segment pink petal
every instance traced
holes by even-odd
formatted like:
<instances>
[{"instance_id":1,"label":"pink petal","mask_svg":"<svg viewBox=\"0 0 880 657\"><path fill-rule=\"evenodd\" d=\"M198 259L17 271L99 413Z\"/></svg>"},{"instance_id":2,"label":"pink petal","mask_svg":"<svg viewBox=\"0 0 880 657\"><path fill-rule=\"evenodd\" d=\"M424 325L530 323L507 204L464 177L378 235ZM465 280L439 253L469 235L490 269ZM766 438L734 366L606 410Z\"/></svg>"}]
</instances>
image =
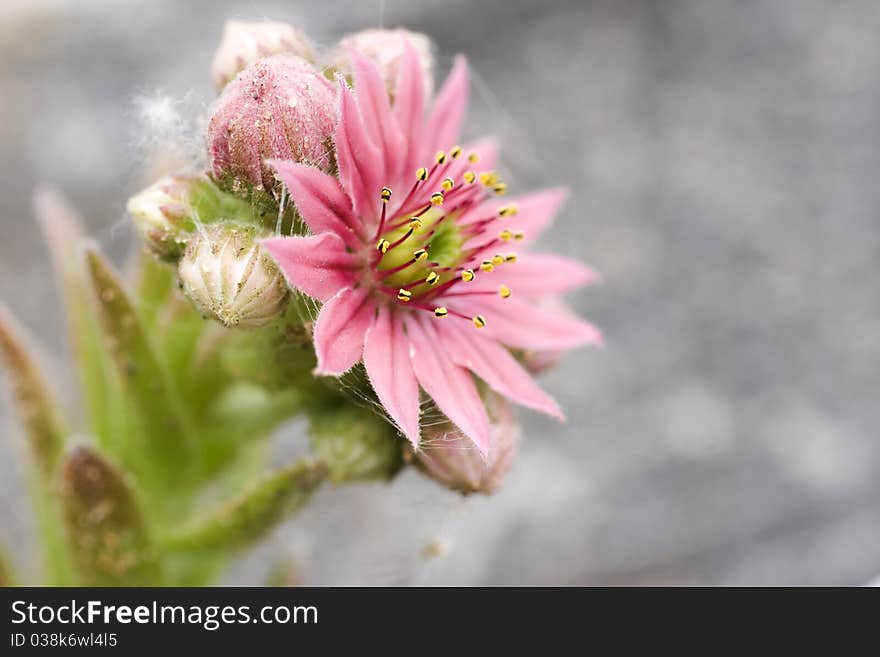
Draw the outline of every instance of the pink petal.
<instances>
[{"instance_id":1,"label":"pink petal","mask_svg":"<svg viewBox=\"0 0 880 657\"><path fill-rule=\"evenodd\" d=\"M399 317L395 317L389 309L383 306L370 329L366 333L363 357L368 377L378 397L388 414L415 447L419 445L419 389L409 357L409 346Z\"/></svg>"},{"instance_id":2,"label":"pink petal","mask_svg":"<svg viewBox=\"0 0 880 657\"><path fill-rule=\"evenodd\" d=\"M373 144L366 130L357 104L349 88L340 79L340 120L337 127L335 139L340 182L352 198L355 214L368 226L374 225L378 216L377 209L380 201L381 179L383 172L379 169L381 154L377 146Z\"/></svg>"},{"instance_id":3,"label":"pink petal","mask_svg":"<svg viewBox=\"0 0 880 657\"><path fill-rule=\"evenodd\" d=\"M510 199L507 203L515 203L518 207L518 213L513 219L515 228L525 233L525 239L519 243L521 248L533 243L552 223L559 210L569 196L568 190L564 188L552 188Z\"/></svg>"},{"instance_id":4,"label":"pink petal","mask_svg":"<svg viewBox=\"0 0 880 657\"><path fill-rule=\"evenodd\" d=\"M508 300L497 297L452 297L444 301L446 305L468 315L482 315L488 324L481 330L485 335L512 347L539 350L562 350L590 344L602 344L602 335L594 326L563 310L535 304L512 295Z\"/></svg>"},{"instance_id":5,"label":"pink petal","mask_svg":"<svg viewBox=\"0 0 880 657\"><path fill-rule=\"evenodd\" d=\"M423 126L424 102L424 83L423 74L416 50L407 38L404 44L404 50L399 69L396 88L397 92L393 108L396 119L404 137L405 142L408 146L408 153L404 163L405 171L413 171L421 165L418 161L421 155L416 145L421 143Z\"/></svg>"},{"instance_id":6,"label":"pink petal","mask_svg":"<svg viewBox=\"0 0 880 657\"><path fill-rule=\"evenodd\" d=\"M588 284L598 280L599 274L594 270L576 261L564 257L547 254L525 253L519 255L515 263L506 263L498 267L490 274L479 275L469 289L489 291L497 291L501 284L508 286L514 295L532 298L562 293Z\"/></svg>"},{"instance_id":7,"label":"pink petal","mask_svg":"<svg viewBox=\"0 0 880 657\"><path fill-rule=\"evenodd\" d=\"M359 225L355 223L351 208L351 200L341 187L337 179L311 166L288 161L271 160L266 163L274 169L278 176L287 187L291 197L300 215L313 233L332 232L337 233L349 246L357 244L352 228Z\"/></svg>"},{"instance_id":8,"label":"pink petal","mask_svg":"<svg viewBox=\"0 0 880 657\"><path fill-rule=\"evenodd\" d=\"M341 239L335 233L322 233L316 236L302 237L288 237L268 238L261 242L263 246L275 260L291 286L323 302L336 294L341 288L350 287L355 280L355 273L360 261L352 254L347 252Z\"/></svg>"},{"instance_id":9,"label":"pink petal","mask_svg":"<svg viewBox=\"0 0 880 657\"><path fill-rule=\"evenodd\" d=\"M340 291L323 305L314 326L314 343L318 362L316 372L320 374L337 376L343 374L361 360L363 353L365 336L374 318L375 306L366 292L361 289L346 288Z\"/></svg>"},{"instance_id":10,"label":"pink petal","mask_svg":"<svg viewBox=\"0 0 880 657\"><path fill-rule=\"evenodd\" d=\"M391 112L386 87L374 63L352 48L349 53L353 68L354 85L358 98L358 102L365 128L375 145L379 147L382 158L382 170L386 171L388 185L397 180L404 156L404 142L403 135Z\"/></svg>"},{"instance_id":11,"label":"pink petal","mask_svg":"<svg viewBox=\"0 0 880 657\"><path fill-rule=\"evenodd\" d=\"M431 157L434 151L441 149L449 149L458 141L468 101L468 87L469 83L467 62L463 56L457 56L454 65L443 86L438 94L427 122L425 135L428 148L428 152L422 154L424 158Z\"/></svg>"},{"instance_id":12,"label":"pink petal","mask_svg":"<svg viewBox=\"0 0 880 657\"><path fill-rule=\"evenodd\" d=\"M542 391L529 374L505 348L490 339L474 334L472 328L449 323L437 327L437 331L453 360L458 364L471 370L497 392L520 404L548 414L561 420L564 419L563 413L555 401Z\"/></svg>"},{"instance_id":13,"label":"pink petal","mask_svg":"<svg viewBox=\"0 0 880 657\"><path fill-rule=\"evenodd\" d=\"M466 224L495 216L499 208L506 205L516 205L518 209L517 214L509 218L508 224L510 228L523 231L525 235L525 239L517 243L517 248L521 249L535 241L552 223L560 208L570 195L566 188L552 188L510 198L492 198L468 211L460 217L459 223Z\"/></svg>"},{"instance_id":14,"label":"pink petal","mask_svg":"<svg viewBox=\"0 0 880 657\"><path fill-rule=\"evenodd\" d=\"M406 323L413 369L420 385L432 398L442 412L466 435L473 441L484 458L488 456L490 439L489 432L489 423L485 408L470 374L464 369L448 360L439 345L435 329L430 323L433 319L408 315Z\"/></svg>"}]
</instances>

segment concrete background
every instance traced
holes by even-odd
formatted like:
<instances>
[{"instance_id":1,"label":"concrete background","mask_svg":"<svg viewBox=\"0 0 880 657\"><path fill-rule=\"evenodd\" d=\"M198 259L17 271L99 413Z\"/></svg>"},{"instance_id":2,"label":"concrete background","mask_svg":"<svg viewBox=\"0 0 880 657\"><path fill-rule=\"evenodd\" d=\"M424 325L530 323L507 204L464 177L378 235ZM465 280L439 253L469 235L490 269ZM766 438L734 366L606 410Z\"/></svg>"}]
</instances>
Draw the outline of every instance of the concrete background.
<instances>
[{"instance_id":1,"label":"concrete background","mask_svg":"<svg viewBox=\"0 0 880 657\"><path fill-rule=\"evenodd\" d=\"M42 341L69 391L61 318L43 245L29 211L29 193L38 180L58 186L85 212L97 241L119 259L131 242L122 207L143 180L142 156L151 145L137 119L135 97L160 91L193 116L211 102L210 60L225 18L273 18L297 23L327 46L344 32L383 24L425 31L435 37L444 67L454 52L465 51L478 75L468 132L494 131L505 139L507 178L515 189L564 183L574 196L545 244L600 268L606 282L571 298L576 308L604 328L608 349L576 352L544 382L570 414L565 426L524 412L527 442L505 489L494 498L460 499L411 472L392 484L322 491L310 509L237 565L227 583L260 583L274 554L289 553L308 584L860 584L880 571L880 374L876 365L880 351L880 130L880 4L866 0L488 1L324 2L6 1L0 11L0 296ZM6 404L0 406L0 539L25 571L32 567L33 533L25 506L14 424ZM296 425L284 434L280 451L295 450L302 438ZM440 557L424 558L423 547L439 544Z\"/></svg>"}]
</instances>

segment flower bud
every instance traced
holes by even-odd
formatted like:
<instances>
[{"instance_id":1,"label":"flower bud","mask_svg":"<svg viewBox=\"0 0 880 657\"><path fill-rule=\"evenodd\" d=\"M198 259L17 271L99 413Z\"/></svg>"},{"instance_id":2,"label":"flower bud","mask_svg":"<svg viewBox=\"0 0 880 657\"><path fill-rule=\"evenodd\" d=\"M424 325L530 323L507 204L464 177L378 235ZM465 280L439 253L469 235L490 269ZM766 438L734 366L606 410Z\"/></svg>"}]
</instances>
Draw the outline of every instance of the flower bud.
<instances>
[{"instance_id":1,"label":"flower bud","mask_svg":"<svg viewBox=\"0 0 880 657\"><path fill-rule=\"evenodd\" d=\"M158 257L165 260L174 260L180 256L186 244L187 236L194 228L189 200L189 195L196 177L181 175L174 175L163 178L131 198L127 204L127 210L133 218L137 230L147 248Z\"/></svg>"},{"instance_id":2,"label":"flower bud","mask_svg":"<svg viewBox=\"0 0 880 657\"><path fill-rule=\"evenodd\" d=\"M253 22L229 20L225 22L223 37L212 61L212 76L216 87L219 92L243 70L261 58L277 54L289 54L298 56L310 61L314 59L312 44L303 32L286 23L266 21Z\"/></svg>"},{"instance_id":3,"label":"flower bud","mask_svg":"<svg viewBox=\"0 0 880 657\"><path fill-rule=\"evenodd\" d=\"M277 55L256 61L225 87L218 99L208 129L208 151L213 174L224 188L246 195L250 186L269 191L277 184L274 173L265 161L274 158L306 163L327 171L333 167L332 138L337 116L336 87L318 72L304 59L291 55Z\"/></svg>"},{"instance_id":4,"label":"flower bud","mask_svg":"<svg viewBox=\"0 0 880 657\"><path fill-rule=\"evenodd\" d=\"M505 399L494 393L489 393L486 398L490 421L490 445L488 461L484 461L472 441L461 433L455 426L448 422L423 429L422 447L415 455L417 463L426 474L445 486L465 494L477 492L492 493L498 489L516 457L521 431L512 408Z\"/></svg>"},{"instance_id":5,"label":"flower bud","mask_svg":"<svg viewBox=\"0 0 880 657\"><path fill-rule=\"evenodd\" d=\"M343 404L328 403L316 405L310 409L310 430L313 451L327 467L330 480L336 483L369 480L389 480L403 467L402 441L397 431L386 419L343 398Z\"/></svg>"},{"instance_id":6,"label":"flower bud","mask_svg":"<svg viewBox=\"0 0 880 657\"><path fill-rule=\"evenodd\" d=\"M565 355L566 352L561 350L554 350L552 351L526 351L522 353L522 364L531 374L536 376L544 373L556 367Z\"/></svg>"},{"instance_id":7,"label":"flower bud","mask_svg":"<svg viewBox=\"0 0 880 657\"><path fill-rule=\"evenodd\" d=\"M222 223L207 226L191 239L178 266L179 282L184 293L204 315L212 317L228 327L252 328L265 325L279 313L288 297L288 289L284 279L274 262L255 240L255 230L250 227Z\"/></svg>"},{"instance_id":8,"label":"flower bud","mask_svg":"<svg viewBox=\"0 0 880 657\"><path fill-rule=\"evenodd\" d=\"M429 97L433 90L433 74L434 64L431 41L426 35L402 29L389 30L379 29L368 29L345 36L326 57L326 64L331 69L339 72L351 79L352 69L348 49L354 49L375 63L385 83L389 94L393 99L396 95L397 76L407 39L417 53L422 69L425 82L425 94Z\"/></svg>"}]
</instances>

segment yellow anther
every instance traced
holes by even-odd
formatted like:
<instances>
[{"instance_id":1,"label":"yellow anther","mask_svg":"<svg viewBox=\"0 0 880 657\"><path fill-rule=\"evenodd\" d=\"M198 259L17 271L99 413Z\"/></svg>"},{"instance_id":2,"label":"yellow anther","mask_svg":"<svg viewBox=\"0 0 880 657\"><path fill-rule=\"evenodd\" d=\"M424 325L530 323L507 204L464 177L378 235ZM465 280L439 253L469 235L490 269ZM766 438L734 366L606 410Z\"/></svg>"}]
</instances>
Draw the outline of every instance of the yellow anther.
<instances>
[{"instance_id":1,"label":"yellow anther","mask_svg":"<svg viewBox=\"0 0 880 657\"><path fill-rule=\"evenodd\" d=\"M503 182L499 182L493 186L493 192L499 195L506 193L507 189L507 185Z\"/></svg>"},{"instance_id":2,"label":"yellow anther","mask_svg":"<svg viewBox=\"0 0 880 657\"><path fill-rule=\"evenodd\" d=\"M503 298L505 299L510 297L512 293L509 287L505 285L501 285L499 288L499 295Z\"/></svg>"},{"instance_id":3,"label":"yellow anther","mask_svg":"<svg viewBox=\"0 0 880 657\"><path fill-rule=\"evenodd\" d=\"M454 159L458 158L462 153L462 149L460 146L456 145L450 150L449 155Z\"/></svg>"},{"instance_id":4,"label":"yellow anther","mask_svg":"<svg viewBox=\"0 0 880 657\"><path fill-rule=\"evenodd\" d=\"M517 254L513 252L512 252L505 255L505 261L508 263L515 263L517 259Z\"/></svg>"},{"instance_id":5,"label":"yellow anther","mask_svg":"<svg viewBox=\"0 0 880 657\"><path fill-rule=\"evenodd\" d=\"M509 241L513 236L513 232L509 229L503 229L499 234L499 238L504 241Z\"/></svg>"},{"instance_id":6,"label":"yellow anther","mask_svg":"<svg viewBox=\"0 0 880 657\"><path fill-rule=\"evenodd\" d=\"M469 282L475 279L475 272L471 269L466 269L461 272L461 279L465 282Z\"/></svg>"},{"instance_id":7,"label":"yellow anther","mask_svg":"<svg viewBox=\"0 0 880 657\"><path fill-rule=\"evenodd\" d=\"M443 190L447 192L452 190L454 186L454 182L452 178L447 177L442 181L441 186Z\"/></svg>"},{"instance_id":8,"label":"yellow anther","mask_svg":"<svg viewBox=\"0 0 880 657\"><path fill-rule=\"evenodd\" d=\"M444 198L443 192L436 192L431 195L430 200L432 204L437 206L442 205Z\"/></svg>"},{"instance_id":9,"label":"yellow anther","mask_svg":"<svg viewBox=\"0 0 880 657\"><path fill-rule=\"evenodd\" d=\"M409 228L414 231L422 229L422 221L417 217L412 217L409 222Z\"/></svg>"},{"instance_id":10,"label":"yellow anther","mask_svg":"<svg viewBox=\"0 0 880 657\"><path fill-rule=\"evenodd\" d=\"M434 313L435 317L440 318L446 317L448 315L448 311L447 308L443 307L438 307L434 309Z\"/></svg>"},{"instance_id":11,"label":"yellow anther","mask_svg":"<svg viewBox=\"0 0 880 657\"><path fill-rule=\"evenodd\" d=\"M441 164L445 163L447 155L446 152L441 150L436 153L435 157L435 161L437 164Z\"/></svg>"},{"instance_id":12,"label":"yellow anther","mask_svg":"<svg viewBox=\"0 0 880 657\"><path fill-rule=\"evenodd\" d=\"M381 191L381 199L383 202L387 202L390 200L392 192L390 188L386 187L383 187Z\"/></svg>"},{"instance_id":13,"label":"yellow anther","mask_svg":"<svg viewBox=\"0 0 880 657\"><path fill-rule=\"evenodd\" d=\"M478 178L481 183L486 186L493 184L497 181L497 174L491 171L483 171L478 174Z\"/></svg>"},{"instance_id":14,"label":"yellow anther","mask_svg":"<svg viewBox=\"0 0 880 657\"><path fill-rule=\"evenodd\" d=\"M468 157L468 161L472 163L475 163L479 161L479 155L477 152L473 151L469 153Z\"/></svg>"},{"instance_id":15,"label":"yellow anther","mask_svg":"<svg viewBox=\"0 0 880 657\"><path fill-rule=\"evenodd\" d=\"M463 174L463 178L467 184L472 184L476 181L476 174L472 171L467 171Z\"/></svg>"},{"instance_id":16,"label":"yellow anther","mask_svg":"<svg viewBox=\"0 0 880 657\"><path fill-rule=\"evenodd\" d=\"M486 326L486 322L484 317L480 315L477 315L472 318L473 323L476 328L482 328Z\"/></svg>"},{"instance_id":17,"label":"yellow anther","mask_svg":"<svg viewBox=\"0 0 880 657\"><path fill-rule=\"evenodd\" d=\"M427 180L428 174L428 170L424 167L420 167L416 172L416 176L418 180L423 181Z\"/></svg>"},{"instance_id":18,"label":"yellow anther","mask_svg":"<svg viewBox=\"0 0 880 657\"><path fill-rule=\"evenodd\" d=\"M491 272L495 269L492 260L485 260L480 264L480 269L485 272Z\"/></svg>"},{"instance_id":19,"label":"yellow anther","mask_svg":"<svg viewBox=\"0 0 880 657\"><path fill-rule=\"evenodd\" d=\"M496 254L492 259L493 264L497 266L503 264L505 261L504 256L500 255L501 254Z\"/></svg>"},{"instance_id":20,"label":"yellow anther","mask_svg":"<svg viewBox=\"0 0 880 657\"><path fill-rule=\"evenodd\" d=\"M431 286L436 285L439 281L439 276L436 272L432 271L427 276L425 279L425 283Z\"/></svg>"},{"instance_id":21,"label":"yellow anther","mask_svg":"<svg viewBox=\"0 0 880 657\"><path fill-rule=\"evenodd\" d=\"M498 211L499 216L515 216L518 211L518 206L515 204L510 204L500 207Z\"/></svg>"},{"instance_id":22,"label":"yellow anther","mask_svg":"<svg viewBox=\"0 0 880 657\"><path fill-rule=\"evenodd\" d=\"M518 241L520 241L524 239L526 234L522 231L515 231L513 234L514 239Z\"/></svg>"},{"instance_id":23,"label":"yellow anther","mask_svg":"<svg viewBox=\"0 0 880 657\"><path fill-rule=\"evenodd\" d=\"M412 296L412 292L402 288L397 292L397 299L401 301L406 302L410 301Z\"/></svg>"},{"instance_id":24,"label":"yellow anther","mask_svg":"<svg viewBox=\"0 0 880 657\"><path fill-rule=\"evenodd\" d=\"M417 250L413 253L413 257L415 261L421 261L427 259L428 255L427 249L423 248Z\"/></svg>"},{"instance_id":25,"label":"yellow anther","mask_svg":"<svg viewBox=\"0 0 880 657\"><path fill-rule=\"evenodd\" d=\"M387 252L390 246L390 242L386 239L380 239L377 244L376 247L377 250L383 253Z\"/></svg>"}]
</instances>

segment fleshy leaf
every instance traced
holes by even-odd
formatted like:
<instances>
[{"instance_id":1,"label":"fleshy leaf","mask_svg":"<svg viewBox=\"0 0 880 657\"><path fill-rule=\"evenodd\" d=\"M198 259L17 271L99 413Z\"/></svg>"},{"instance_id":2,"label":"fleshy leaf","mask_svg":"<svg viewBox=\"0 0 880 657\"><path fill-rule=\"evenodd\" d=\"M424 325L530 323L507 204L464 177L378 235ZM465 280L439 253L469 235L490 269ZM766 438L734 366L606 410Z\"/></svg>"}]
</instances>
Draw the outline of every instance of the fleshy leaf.
<instances>
[{"instance_id":1,"label":"fleshy leaf","mask_svg":"<svg viewBox=\"0 0 880 657\"><path fill-rule=\"evenodd\" d=\"M60 455L67 432L61 419L61 415L39 369L28 349L20 327L16 324L4 306L0 303L0 353L8 369L17 411L24 426L28 448L40 476L46 481L51 477Z\"/></svg>"},{"instance_id":2,"label":"fleshy leaf","mask_svg":"<svg viewBox=\"0 0 880 657\"><path fill-rule=\"evenodd\" d=\"M12 388L14 402L23 426L27 449L30 455L33 471L30 483L42 542L44 567L50 582L57 584L66 584L65 547L58 520L58 510L53 493L53 479L67 433L61 414L28 348L22 331L4 307L0 304L0 357L7 367Z\"/></svg>"},{"instance_id":3,"label":"fleshy leaf","mask_svg":"<svg viewBox=\"0 0 880 657\"><path fill-rule=\"evenodd\" d=\"M64 460L61 476L61 501L78 584L87 586L158 585L162 584L162 575L140 506L133 491L117 468L91 448L78 445Z\"/></svg>"},{"instance_id":4,"label":"fleshy leaf","mask_svg":"<svg viewBox=\"0 0 880 657\"><path fill-rule=\"evenodd\" d=\"M207 517L168 537L164 542L164 548L180 551L206 551L244 548L256 542L273 529L287 516L300 508L310 497L326 476L326 470L323 465L311 461L301 460L290 465L258 482L240 496L210 513Z\"/></svg>"},{"instance_id":5,"label":"fleshy leaf","mask_svg":"<svg viewBox=\"0 0 880 657\"><path fill-rule=\"evenodd\" d=\"M138 412L138 422L144 444L137 460L129 464L135 469L148 454L149 472L165 482L179 486L181 473L192 470L194 463L194 452L184 417L180 411L167 375L156 356L134 305L107 261L93 249L86 252L87 263L97 305L111 359L115 366L119 381Z\"/></svg>"},{"instance_id":6,"label":"fleshy leaf","mask_svg":"<svg viewBox=\"0 0 880 657\"><path fill-rule=\"evenodd\" d=\"M100 330L90 302L91 293L86 278L84 264L81 254L84 237L81 219L57 192L49 189L40 189L34 195L34 210L44 235L62 294L80 383L89 421L89 431L103 444L118 437L118 426L114 426L113 415L119 411L118 393L108 380L109 366L101 344Z\"/></svg>"}]
</instances>

